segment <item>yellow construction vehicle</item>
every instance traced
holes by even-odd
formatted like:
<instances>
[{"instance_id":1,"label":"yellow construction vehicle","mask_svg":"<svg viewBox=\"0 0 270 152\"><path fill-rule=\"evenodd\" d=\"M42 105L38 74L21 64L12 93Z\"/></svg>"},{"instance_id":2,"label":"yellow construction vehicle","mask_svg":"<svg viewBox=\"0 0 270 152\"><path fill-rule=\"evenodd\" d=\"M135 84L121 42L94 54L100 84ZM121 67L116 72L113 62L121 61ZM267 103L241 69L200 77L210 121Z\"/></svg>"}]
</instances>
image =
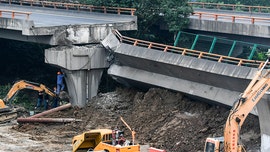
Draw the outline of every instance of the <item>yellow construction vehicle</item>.
<instances>
[{"instance_id":1,"label":"yellow construction vehicle","mask_svg":"<svg viewBox=\"0 0 270 152\"><path fill-rule=\"evenodd\" d=\"M3 122L10 121L8 120L13 119L17 117L17 113L16 109L13 108L11 104L12 99L16 96L19 91L23 89L28 89L32 90L45 92L47 94L53 97L57 97L57 95L52 90L45 86L45 85L33 82L22 80L18 81L11 87L11 88L7 94L4 99L0 99L0 123ZM6 105L6 103L9 103L9 106Z\"/></svg>"},{"instance_id":2,"label":"yellow construction vehicle","mask_svg":"<svg viewBox=\"0 0 270 152\"><path fill-rule=\"evenodd\" d=\"M126 125L131 132L132 134L132 144L131 142L127 140L123 140L123 142L121 142L121 137L123 136L124 132L118 130L104 129L100 129L92 130L88 131L76 136L74 136L72 140L73 152L97 152L95 151L102 152L140 152L140 145L138 144L134 144L135 136L135 131L133 131L123 119L121 116L121 121Z\"/></svg>"},{"instance_id":3,"label":"yellow construction vehicle","mask_svg":"<svg viewBox=\"0 0 270 152\"><path fill-rule=\"evenodd\" d=\"M270 88L270 71L268 71L264 74L263 75L263 70L264 68L267 64L269 60L268 58L265 63L260 70L258 70L255 76L249 84L245 90L240 96L239 98L234 104L227 119L224 131L224 137L211 138L207 138L205 144L204 152L240 152L245 151L244 146L240 143L239 139L240 137L239 133L242 126L246 118L251 111L260 100L268 89Z\"/></svg>"}]
</instances>

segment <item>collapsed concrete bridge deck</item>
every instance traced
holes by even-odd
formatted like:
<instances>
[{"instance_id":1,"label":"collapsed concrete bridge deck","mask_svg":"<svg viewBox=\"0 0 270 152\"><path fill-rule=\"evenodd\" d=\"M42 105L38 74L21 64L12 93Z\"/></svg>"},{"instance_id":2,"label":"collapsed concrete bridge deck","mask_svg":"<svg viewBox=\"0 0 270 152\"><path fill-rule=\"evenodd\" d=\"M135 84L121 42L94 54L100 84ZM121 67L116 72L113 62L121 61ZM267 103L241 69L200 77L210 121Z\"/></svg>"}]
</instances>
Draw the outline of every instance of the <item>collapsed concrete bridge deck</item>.
<instances>
[{"instance_id":1,"label":"collapsed concrete bridge deck","mask_svg":"<svg viewBox=\"0 0 270 152\"><path fill-rule=\"evenodd\" d=\"M119 81L127 85L138 86L156 86L179 91L195 97L199 97L213 102L231 106L238 97L253 76L257 69L253 67L245 67L212 61L179 54L158 51L154 48L148 48L135 46L128 44L122 43L114 36L109 33L111 29L126 30L137 30L137 20L136 16L120 16L116 14L99 14L94 13L88 14L81 12L62 10L55 10L51 8L35 8L28 6L18 6L1 4L0 8L3 9L7 8L22 11L31 10L30 20L20 19L16 19L4 16L0 18L1 22L0 38L2 38L39 43L43 43L58 47L45 50L45 55L48 60L44 62L63 68L67 76L68 89L74 105L83 106L88 99L96 95L102 71L110 66L108 73ZM259 115L262 135L262 151L269 151L270 136L269 117L270 106L266 96L252 113ZM192 26L205 25L205 20L196 21ZM98 43L110 34L103 42L103 46L111 51L107 51ZM74 44L90 44L89 46L79 47L71 46ZM215 25L217 21L210 21L208 25ZM110 59L112 53L115 57L115 61ZM100 19L92 21L93 16ZM252 28L255 26L251 25L248 27ZM258 32L259 33L269 33L267 32ZM262 29L258 27L253 29ZM52 17L54 22L51 22ZM207 28L207 30L214 28Z\"/></svg>"},{"instance_id":2,"label":"collapsed concrete bridge deck","mask_svg":"<svg viewBox=\"0 0 270 152\"><path fill-rule=\"evenodd\" d=\"M174 53L168 51L169 46L164 46L165 52L154 48L153 44L142 46L136 46L135 43L140 43L134 39L134 44L128 44L123 42L123 37L117 37L116 34L110 33L102 42L103 46L113 52L115 58L113 64L108 68L108 73L118 81L128 86L160 87L181 92L193 97L199 97L215 104L220 104L230 106L239 98L239 96L245 89L258 70L258 68L262 62L257 64L257 68L254 67L242 66L224 63L195 57L174 52ZM262 139L262 151L268 151L270 150L266 143L270 143L270 126L269 122L270 106L268 95L265 95L258 105L253 109L252 113L259 116ZM251 65L256 62L251 61L248 65ZM131 39L127 38L127 41L132 41ZM145 44L146 42L141 42Z\"/></svg>"}]
</instances>

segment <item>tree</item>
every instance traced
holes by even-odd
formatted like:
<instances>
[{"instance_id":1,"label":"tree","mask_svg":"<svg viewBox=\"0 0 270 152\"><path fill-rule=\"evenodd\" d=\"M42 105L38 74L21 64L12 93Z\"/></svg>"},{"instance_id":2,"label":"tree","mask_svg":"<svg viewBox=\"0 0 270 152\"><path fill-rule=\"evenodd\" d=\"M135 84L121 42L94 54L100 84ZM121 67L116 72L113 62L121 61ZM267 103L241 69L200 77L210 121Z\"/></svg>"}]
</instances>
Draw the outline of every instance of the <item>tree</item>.
<instances>
[{"instance_id":1,"label":"tree","mask_svg":"<svg viewBox=\"0 0 270 152\"><path fill-rule=\"evenodd\" d=\"M166 26L170 32L174 34L180 30L188 26L189 22L188 17L193 11L191 7L187 4L187 0L81 0L81 4L82 3L90 4L99 6L122 7L127 7L136 8L135 14L138 18L138 31L127 32L125 33L137 38L148 40L156 40L161 38L160 34L161 32L159 28L161 24Z\"/></svg>"},{"instance_id":2,"label":"tree","mask_svg":"<svg viewBox=\"0 0 270 152\"><path fill-rule=\"evenodd\" d=\"M164 19L168 25L169 31L174 32L174 34L180 30L187 27L189 24L189 18L188 20L189 15L193 12L192 8L188 6L187 0L186 1L184 0L181 1L177 0L172 0L168 1L164 0L162 1L162 5L164 12Z\"/></svg>"},{"instance_id":3,"label":"tree","mask_svg":"<svg viewBox=\"0 0 270 152\"><path fill-rule=\"evenodd\" d=\"M202 2L217 3L233 4L251 5L258 6L270 6L270 1L268 0L197 0L197 2Z\"/></svg>"}]
</instances>

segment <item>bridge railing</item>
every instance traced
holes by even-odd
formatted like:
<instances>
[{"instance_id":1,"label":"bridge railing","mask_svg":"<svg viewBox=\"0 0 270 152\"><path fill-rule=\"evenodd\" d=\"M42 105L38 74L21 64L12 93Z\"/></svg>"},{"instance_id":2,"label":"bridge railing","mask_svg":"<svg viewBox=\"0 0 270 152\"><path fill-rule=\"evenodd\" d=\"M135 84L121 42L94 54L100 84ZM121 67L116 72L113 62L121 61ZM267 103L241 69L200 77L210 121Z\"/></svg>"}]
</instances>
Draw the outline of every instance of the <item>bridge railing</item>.
<instances>
[{"instance_id":1,"label":"bridge railing","mask_svg":"<svg viewBox=\"0 0 270 152\"><path fill-rule=\"evenodd\" d=\"M198 2L188 2L189 5L195 8L197 7L200 8L214 9L225 10L239 11L250 12L269 13L270 11L270 7L266 6L255 6L245 5L229 4L212 3Z\"/></svg>"},{"instance_id":2,"label":"bridge railing","mask_svg":"<svg viewBox=\"0 0 270 152\"><path fill-rule=\"evenodd\" d=\"M255 22L259 22L270 23L270 18L253 17L247 16L230 15L228 14L220 14L204 12L195 12L194 11L193 16L198 16L199 19L207 18L210 19L208 18L215 20L215 21L220 20L230 20L230 22L234 23L238 21L248 21L252 24L255 24Z\"/></svg>"},{"instance_id":3,"label":"bridge railing","mask_svg":"<svg viewBox=\"0 0 270 152\"><path fill-rule=\"evenodd\" d=\"M104 13L121 14L126 14L131 15L133 16L136 10L137 9L131 8L127 8L113 7L97 6L81 4L69 3L56 2L44 1L25 0L0 0L0 4L1 2L4 3L13 4L24 5L33 6L46 7L58 9L65 9L76 10L80 10L94 12Z\"/></svg>"},{"instance_id":4,"label":"bridge railing","mask_svg":"<svg viewBox=\"0 0 270 152\"><path fill-rule=\"evenodd\" d=\"M3 14L10 14L12 19L13 19L17 16L25 15L27 20L28 20L30 15L31 15L31 12L23 12L19 11L7 10L0 10L0 17L3 17Z\"/></svg>"},{"instance_id":5,"label":"bridge railing","mask_svg":"<svg viewBox=\"0 0 270 152\"><path fill-rule=\"evenodd\" d=\"M261 68L264 63L264 61L251 60L238 58L225 56L222 55L205 52L178 47L162 44L136 39L121 35L120 31L114 30L113 32L120 41L120 42L128 44L135 46L143 47L151 49L153 49L161 51L174 53L183 55L188 56L195 57L201 59L205 59L218 62L223 63L231 64L239 66L244 66L256 68ZM270 68L270 63L268 63L266 67L266 68Z\"/></svg>"}]
</instances>

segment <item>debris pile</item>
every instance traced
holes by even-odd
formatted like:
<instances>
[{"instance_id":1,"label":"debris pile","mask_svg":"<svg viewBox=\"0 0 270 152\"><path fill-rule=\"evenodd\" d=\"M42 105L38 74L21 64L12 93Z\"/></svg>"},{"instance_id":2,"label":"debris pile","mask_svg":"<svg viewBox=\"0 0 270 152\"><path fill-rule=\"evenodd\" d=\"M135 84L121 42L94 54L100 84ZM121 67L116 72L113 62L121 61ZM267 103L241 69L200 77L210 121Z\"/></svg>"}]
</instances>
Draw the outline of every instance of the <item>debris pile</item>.
<instances>
[{"instance_id":1,"label":"debris pile","mask_svg":"<svg viewBox=\"0 0 270 152\"><path fill-rule=\"evenodd\" d=\"M198 100L192 100L180 93L177 93L163 89L153 88L146 92L140 92L132 89L118 88L117 91L101 94L94 98L83 108L71 108L56 112L48 115L48 117L63 118L71 118L80 119L83 121L59 124L51 123L22 123L13 127L14 130L30 134L34 140L42 140L52 142L58 142L59 147L54 145L54 150L57 151L71 150L72 148L70 144L73 136L80 134L85 131L98 128L116 128L124 130L126 137L131 139L131 133L121 121L120 116L124 118L131 128L136 131L135 143L148 144L153 147L164 149L168 152L191 151L203 151L204 142L207 137L212 137L223 136L223 128L229 113L229 109L205 103ZM246 145L247 151L260 148L260 130L257 116L249 115L241 130L241 135L243 135L242 142ZM46 144L48 149L50 144ZM43 150L41 146L39 150Z\"/></svg>"}]
</instances>

